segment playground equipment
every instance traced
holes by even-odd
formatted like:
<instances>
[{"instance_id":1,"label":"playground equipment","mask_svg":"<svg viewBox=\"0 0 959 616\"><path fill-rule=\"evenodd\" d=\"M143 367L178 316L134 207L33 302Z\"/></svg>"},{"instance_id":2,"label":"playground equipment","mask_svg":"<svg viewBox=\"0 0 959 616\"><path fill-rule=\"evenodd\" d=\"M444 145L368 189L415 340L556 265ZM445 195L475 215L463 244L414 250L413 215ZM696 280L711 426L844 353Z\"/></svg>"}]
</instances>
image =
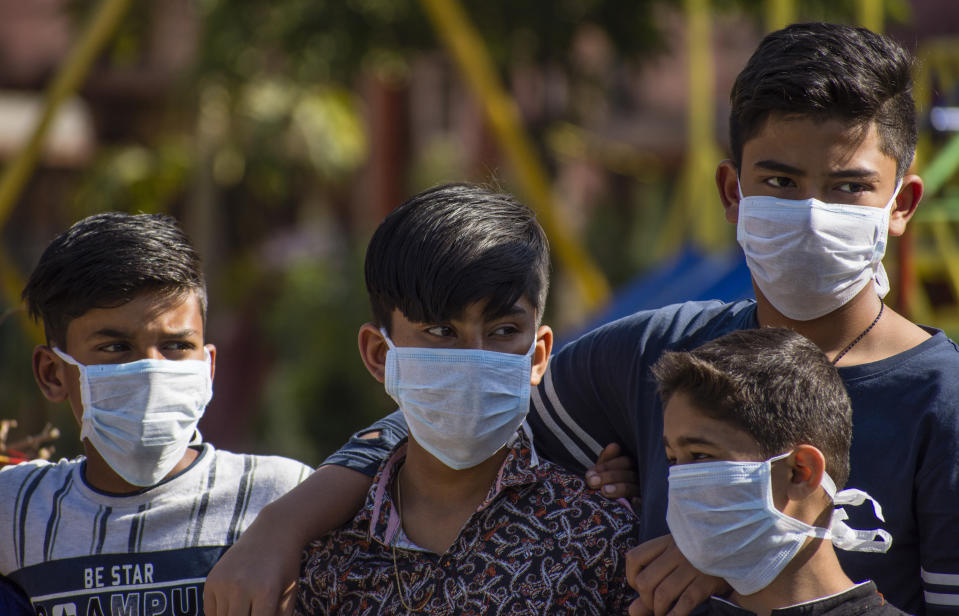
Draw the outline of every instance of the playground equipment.
<instances>
[{"instance_id":1,"label":"playground equipment","mask_svg":"<svg viewBox=\"0 0 959 616\"><path fill-rule=\"evenodd\" d=\"M588 309L595 310L604 304L609 296L609 287L605 278L581 244L573 236L556 212L555 200L548 176L525 132L515 103L505 90L499 79L481 38L456 0L422 0L421 4L433 24L438 36L446 47L473 93L479 99L495 137L502 148L530 205L536 212L539 220L550 239L551 249L563 266L570 272L578 290Z\"/></svg>"},{"instance_id":2,"label":"playground equipment","mask_svg":"<svg viewBox=\"0 0 959 616\"><path fill-rule=\"evenodd\" d=\"M948 130L936 133L930 120L933 111L944 112L959 106L959 40L944 39L927 42L917 53L919 70L915 78L915 93L920 120L923 126L914 167L924 180L925 196L899 246L900 304L905 313L918 322L933 324L954 334L959 330L959 189L954 181L959 165L959 134L953 126L951 137Z\"/></svg>"}]
</instances>

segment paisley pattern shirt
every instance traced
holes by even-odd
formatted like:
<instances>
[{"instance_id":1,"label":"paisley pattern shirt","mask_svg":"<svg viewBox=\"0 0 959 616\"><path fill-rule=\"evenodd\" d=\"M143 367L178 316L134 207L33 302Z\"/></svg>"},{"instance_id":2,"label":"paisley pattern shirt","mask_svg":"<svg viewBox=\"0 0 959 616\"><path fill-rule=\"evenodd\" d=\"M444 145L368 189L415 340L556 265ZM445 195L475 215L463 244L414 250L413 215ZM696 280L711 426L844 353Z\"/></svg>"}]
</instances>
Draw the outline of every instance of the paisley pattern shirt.
<instances>
[{"instance_id":1,"label":"paisley pattern shirt","mask_svg":"<svg viewBox=\"0 0 959 616\"><path fill-rule=\"evenodd\" d=\"M394 476L405 456L406 441L401 442L378 470L364 507L351 522L306 546L294 613L299 616L333 614L366 615L408 614L404 602L415 614L480 616L490 615L625 614L634 596L625 579L625 551L637 544L638 528L636 518L626 505L610 500L587 488L583 480L546 461L538 461L530 443L521 430L515 439L485 500L470 518L446 554L436 554L416 546L406 538L391 494Z\"/></svg>"}]
</instances>

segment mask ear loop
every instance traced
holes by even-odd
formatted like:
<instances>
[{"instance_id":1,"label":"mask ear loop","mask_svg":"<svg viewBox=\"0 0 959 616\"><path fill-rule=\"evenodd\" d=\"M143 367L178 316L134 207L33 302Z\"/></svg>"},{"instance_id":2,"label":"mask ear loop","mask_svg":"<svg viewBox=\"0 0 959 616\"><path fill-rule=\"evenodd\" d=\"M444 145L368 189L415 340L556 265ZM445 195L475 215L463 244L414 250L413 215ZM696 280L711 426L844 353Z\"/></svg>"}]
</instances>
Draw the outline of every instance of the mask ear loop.
<instances>
[{"instance_id":1,"label":"mask ear loop","mask_svg":"<svg viewBox=\"0 0 959 616\"><path fill-rule=\"evenodd\" d=\"M86 369L87 367L68 354L56 347L52 347L52 351L66 363L77 367L79 374L82 412L81 417L81 430L80 439L86 438L93 429L92 422L92 418L87 411L92 408L90 387L87 377Z\"/></svg>"},{"instance_id":2,"label":"mask ear loop","mask_svg":"<svg viewBox=\"0 0 959 616\"><path fill-rule=\"evenodd\" d=\"M390 350L396 350L396 347L384 327L379 327L379 331L383 337L387 344Z\"/></svg>"},{"instance_id":3,"label":"mask ear loop","mask_svg":"<svg viewBox=\"0 0 959 616\"><path fill-rule=\"evenodd\" d=\"M867 500L872 501L874 513L879 520L884 521L881 505L872 497L864 491L856 489L847 489L837 492L834 482L829 475L824 473L821 485L830 497L837 508L833 511L828 536L835 546L841 549L855 551L885 553L891 547L892 537L888 531L880 528L868 530L853 529L844 522L848 519L848 515L841 505L861 506Z\"/></svg>"}]
</instances>

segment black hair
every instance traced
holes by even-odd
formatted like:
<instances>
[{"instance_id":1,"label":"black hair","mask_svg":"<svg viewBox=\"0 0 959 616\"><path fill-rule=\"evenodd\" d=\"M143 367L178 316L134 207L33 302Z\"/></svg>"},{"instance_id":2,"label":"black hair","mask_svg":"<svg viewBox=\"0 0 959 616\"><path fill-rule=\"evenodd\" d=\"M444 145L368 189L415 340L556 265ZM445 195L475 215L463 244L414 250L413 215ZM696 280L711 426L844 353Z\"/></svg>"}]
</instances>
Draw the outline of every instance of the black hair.
<instances>
[{"instance_id":1,"label":"black hair","mask_svg":"<svg viewBox=\"0 0 959 616\"><path fill-rule=\"evenodd\" d=\"M807 23L794 25L771 33L763 39L736 80L730 96L731 110L729 122L730 145L735 166L741 170L743 145L759 133L772 113L806 116L819 120L837 119L865 129L871 121L876 123L882 152L897 160L897 181L905 174L914 156L917 140L917 127L911 80L912 56L891 38L874 33L864 28L825 23Z\"/></svg>"},{"instance_id":2,"label":"black hair","mask_svg":"<svg viewBox=\"0 0 959 616\"><path fill-rule=\"evenodd\" d=\"M125 304L144 292L155 292L175 297L193 291L198 297L205 324L207 299L205 282L198 255L173 217L156 214L131 215L117 211L90 216L79 221L53 240L42 254L22 294L30 315L43 322L48 343L65 347L67 328L70 322L93 308L111 308Z\"/></svg>"},{"instance_id":3,"label":"black hair","mask_svg":"<svg viewBox=\"0 0 959 616\"><path fill-rule=\"evenodd\" d=\"M533 212L510 195L467 184L450 184L433 188L413 196L390 213L373 234L366 253L365 277L375 324L390 331L392 310L396 309L413 322L440 322L457 316L470 304L485 299L484 315L494 318L505 313L522 297L526 297L536 310L537 319L541 318L549 285L549 255L547 239Z\"/></svg>"},{"instance_id":4,"label":"black hair","mask_svg":"<svg viewBox=\"0 0 959 616\"><path fill-rule=\"evenodd\" d=\"M815 344L792 330L780 328L763 328L732 332L689 352L666 352L652 368L659 383L659 392L664 404L676 393L685 394L696 408L708 417L731 424L749 434L757 443L766 458L782 453L799 444L810 444L824 453L827 471L839 488L844 486L849 474L849 451L852 435L852 410L849 398L838 372L825 355Z\"/></svg>"}]
</instances>

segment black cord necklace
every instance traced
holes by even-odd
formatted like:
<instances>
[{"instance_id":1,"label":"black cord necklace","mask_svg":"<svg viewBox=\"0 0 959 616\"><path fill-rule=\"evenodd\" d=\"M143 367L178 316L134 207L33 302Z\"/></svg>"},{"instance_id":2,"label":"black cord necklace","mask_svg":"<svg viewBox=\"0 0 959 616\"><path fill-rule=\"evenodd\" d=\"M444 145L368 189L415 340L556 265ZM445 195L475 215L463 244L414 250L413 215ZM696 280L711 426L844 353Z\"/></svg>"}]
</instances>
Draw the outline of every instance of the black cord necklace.
<instances>
[{"instance_id":1,"label":"black cord necklace","mask_svg":"<svg viewBox=\"0 0 959 616\"><path fill-rule=\"evenodd\" d=\"M883 313L885 303L880 300L880 309L877 315L871 324L840 352L831 362L834 365L858 343L871 331L878 322Z\"/></svg>"}]
</instances>

